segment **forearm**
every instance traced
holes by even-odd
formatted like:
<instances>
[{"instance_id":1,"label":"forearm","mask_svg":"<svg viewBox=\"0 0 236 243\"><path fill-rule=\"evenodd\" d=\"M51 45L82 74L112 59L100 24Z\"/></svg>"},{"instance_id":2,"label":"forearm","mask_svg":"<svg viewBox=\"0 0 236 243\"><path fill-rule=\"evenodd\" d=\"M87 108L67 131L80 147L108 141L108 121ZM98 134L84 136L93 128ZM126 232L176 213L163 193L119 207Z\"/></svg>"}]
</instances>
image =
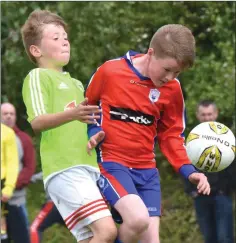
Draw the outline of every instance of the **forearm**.
<instances>
[{"instance_id":1,"label":"forearm","mask_svg":"<svg viewBox=\"0 0 236 243\"><path fill-rule=\"evenodd\" d=\"M183 144L182 140L177 137L171 137L159 142L160 149L170 163L172 165L176 172L178 172L186 179L188 179L189 175L194 172L197 172L193 165L191 163L187 155L186 150L183 145Z\"/></svg>"},{"instance_id":2,"label":"forearm","mask_svg":"<svg viewBox=\"0 0 236 243\"><path fill-rule=\"evenodd\" d=\"M34 131L37 132L38 132L50 129L55 128L62 125L67 123L73 121L74 119L72 112L72 110L67 110L65 111L53 114L47 114L41 115L35 118L31 123L31 125Z\"/></svg>"}]
</instances>

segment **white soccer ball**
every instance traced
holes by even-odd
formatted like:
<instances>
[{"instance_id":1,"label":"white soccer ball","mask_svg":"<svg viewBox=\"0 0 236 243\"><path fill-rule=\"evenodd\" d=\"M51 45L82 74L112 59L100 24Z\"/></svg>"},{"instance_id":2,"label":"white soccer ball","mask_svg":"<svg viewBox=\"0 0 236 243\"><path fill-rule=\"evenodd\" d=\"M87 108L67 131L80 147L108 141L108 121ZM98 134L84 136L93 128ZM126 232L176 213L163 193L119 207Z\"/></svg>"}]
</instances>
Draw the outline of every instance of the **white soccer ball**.
<instances>
[{"instance_id":1,"label":"white soccer ball","mask_svg":"<svg viewBox=\"0 0 236 243\"><path fill-rule=\"evenodd\" d=\"M187 138L186 143L186 148L188 156L194 166L200 170L206 172L217 172L222 170L226 168L231 164L235 157L235 137L231 130L226 126L218 122L205 122L196 126L190 133Z\"/></svg>"}]
</instances>

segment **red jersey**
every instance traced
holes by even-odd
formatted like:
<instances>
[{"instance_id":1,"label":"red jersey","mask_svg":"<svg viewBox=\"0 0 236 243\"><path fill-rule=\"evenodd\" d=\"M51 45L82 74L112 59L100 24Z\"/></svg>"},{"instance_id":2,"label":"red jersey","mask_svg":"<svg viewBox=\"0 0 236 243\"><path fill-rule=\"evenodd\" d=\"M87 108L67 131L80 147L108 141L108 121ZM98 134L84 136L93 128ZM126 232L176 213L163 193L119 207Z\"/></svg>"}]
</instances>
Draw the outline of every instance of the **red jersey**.
<instances>
[{"instance_id":1,"label":"red jersey","mask_svg":"<svg viewBox=\"0 0 236 243\"><path fill-rule=\"evenodd\" d=\"M156 140L158 140L159 147L168 160L177 171L184 165L192 163L188 159L184 144L183 132L185 127L184 111L185 113L184 101L179 81L177 79L170 81L160 88L156 88L150 79L141 75L133 66L131 56L138 54L130 51L125 56L114 60L107 61L99 67L91 78L87 87L86 94L90 104L100 104L102 110L101 125L105 133L105 139L99 149L99 160L102 162L111 161L119 163L132 168L154 168L156 165L154 149ZM191 168L191 172L196 171Z\"/></svg>"}]
</instances>

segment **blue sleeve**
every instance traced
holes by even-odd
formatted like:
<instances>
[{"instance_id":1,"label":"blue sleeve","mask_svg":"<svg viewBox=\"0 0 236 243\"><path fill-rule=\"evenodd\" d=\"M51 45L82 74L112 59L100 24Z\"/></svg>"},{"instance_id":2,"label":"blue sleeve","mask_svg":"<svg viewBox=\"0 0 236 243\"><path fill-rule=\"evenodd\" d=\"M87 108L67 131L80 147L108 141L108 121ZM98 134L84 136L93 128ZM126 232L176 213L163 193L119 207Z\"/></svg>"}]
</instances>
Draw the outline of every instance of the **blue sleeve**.
<instances>
[{"instance_id":1,"label":"blue sleeve","mask_svg":"<svg viewBox=\"0 0 236 243\"><path fill-rule=\"evenodd\" d=\"M185 179L189 179L188 178L190 175L191 174L195 172L198 172L195 167L191 164L187 164L183 165L179 170L179 172Z\"/></svg>"},{"instance_id":2,"label":"blue sleeve","mask_svg":"<svg viewBox=\"0 0 236 243\"><path fill-rule=\"evenodd\" d=\"M103 131L101 127L102 126L100 126L97 124L88 124L87 128L87 132L88 136L89 139L96 134L101 131Z\"/></svg>"}]
</instances>

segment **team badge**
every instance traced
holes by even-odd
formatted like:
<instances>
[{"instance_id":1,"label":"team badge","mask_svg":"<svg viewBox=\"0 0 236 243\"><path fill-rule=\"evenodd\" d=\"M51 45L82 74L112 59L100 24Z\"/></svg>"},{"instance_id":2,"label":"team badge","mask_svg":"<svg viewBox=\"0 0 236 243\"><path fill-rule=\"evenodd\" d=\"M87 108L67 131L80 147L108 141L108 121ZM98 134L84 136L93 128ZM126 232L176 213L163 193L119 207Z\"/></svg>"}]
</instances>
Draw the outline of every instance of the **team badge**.
<instances>
[{"instance_id":1,"label":"team badge","mask_svg":"<svg viewBox=\"0 0 236 243\"><path fill-rule=\"evenodd\" d=\"M157 89L150 89L149 95L149 99L152 100L150 101L154 103L155 102L159 99L160 93Z\"/></svg>"},{"instance_id":2,"label":"team badge","mask_svg":"<svg viewBox=\"0 0 236 243\"><path fill-rule=\"evenodd\" d=\"M76 100L75 100L71 102L69 102L69 103L65 105L64 110L65 112L65 110L69 110L75 108L76 106Z\"/></svg>"}]
</instances>

